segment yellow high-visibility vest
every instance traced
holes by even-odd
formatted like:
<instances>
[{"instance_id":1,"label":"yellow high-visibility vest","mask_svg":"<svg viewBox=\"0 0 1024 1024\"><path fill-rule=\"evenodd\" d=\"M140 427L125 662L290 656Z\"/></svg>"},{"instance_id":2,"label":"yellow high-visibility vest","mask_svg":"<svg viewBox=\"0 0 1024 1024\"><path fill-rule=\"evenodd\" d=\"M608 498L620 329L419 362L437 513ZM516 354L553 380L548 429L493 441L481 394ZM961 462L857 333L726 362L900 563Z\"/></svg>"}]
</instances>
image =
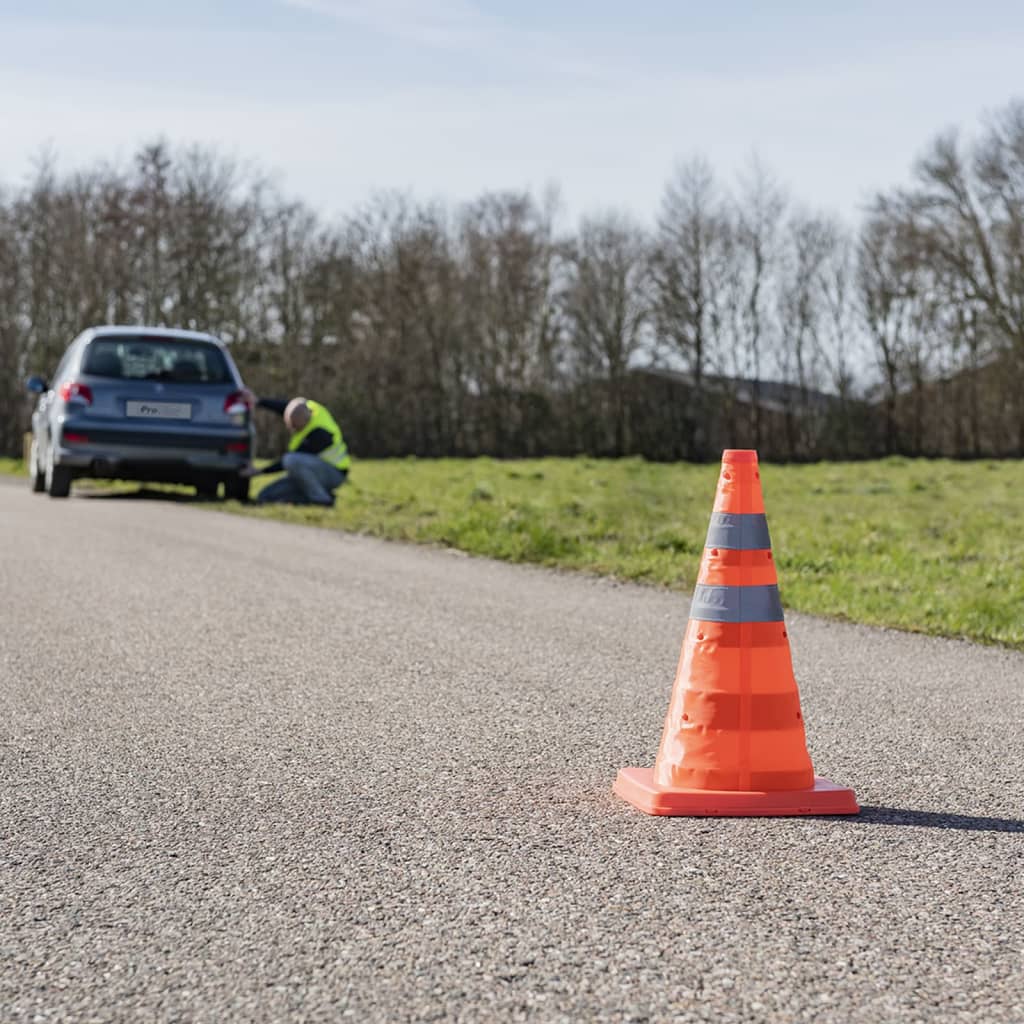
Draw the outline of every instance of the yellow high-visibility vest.
<instances>
[{"instance_id":1,"label":"yellow high-visibility vest","mask_svg":"<svg viewBox=\"0 0 1024 1024\"><path fill-rule=\"evenodd\" d=\"M332 438L332 443L317 455L339 470L349 470L351 459L339 427L327 409L315 401L307 400L306 404L311 412L310 420L303 428L292 435L288 444L289 451L295 452L309 433L318 428L328 431Z\"/></svg>"}]
</instances>

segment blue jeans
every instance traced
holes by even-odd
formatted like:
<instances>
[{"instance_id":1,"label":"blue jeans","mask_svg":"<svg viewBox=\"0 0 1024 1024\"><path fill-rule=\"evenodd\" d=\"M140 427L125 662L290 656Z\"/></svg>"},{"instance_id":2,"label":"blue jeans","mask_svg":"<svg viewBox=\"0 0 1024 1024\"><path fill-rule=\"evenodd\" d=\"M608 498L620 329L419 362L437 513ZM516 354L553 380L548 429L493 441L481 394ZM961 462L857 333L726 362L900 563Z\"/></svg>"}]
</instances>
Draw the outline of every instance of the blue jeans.
<instances>
[{"instance_id":1,"label":"blue jeans","mask_svg":"<svg viewBox=\"0 0 1024 1024\"><path fill-rule=\"evenodd\" d=\"M286 475L262 489L257 498L257 503L288 503L302 505L307 504L330 506L334 504L334 490L347 480L347 471L337 469L316 455L305 453L287 453L282 460Z\"/></svg>"}]
</instances>

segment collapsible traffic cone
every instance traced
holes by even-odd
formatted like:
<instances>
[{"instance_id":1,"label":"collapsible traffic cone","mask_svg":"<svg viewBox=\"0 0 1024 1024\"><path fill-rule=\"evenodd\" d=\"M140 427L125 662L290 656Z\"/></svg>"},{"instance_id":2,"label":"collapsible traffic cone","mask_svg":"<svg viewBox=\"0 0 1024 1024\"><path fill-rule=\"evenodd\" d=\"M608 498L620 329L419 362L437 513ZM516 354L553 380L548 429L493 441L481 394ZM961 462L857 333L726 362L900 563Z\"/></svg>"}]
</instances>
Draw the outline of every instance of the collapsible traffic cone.
<instances>
[{"instance_id":1,"label":"collapsible traffic cone","mask_svg":"<svg viewBox=\"0 0 1024 1024\"><path fill-rule=\"evenodd\" d=\"M642 810L654 815L757 816L858 813L854 792L815 776L806 746L804 725L777 584L755 450L726 450L723 457L717 493L667 718L654 768L625 768L620 771L613 791Z\"/></svg>"}]
</instances>

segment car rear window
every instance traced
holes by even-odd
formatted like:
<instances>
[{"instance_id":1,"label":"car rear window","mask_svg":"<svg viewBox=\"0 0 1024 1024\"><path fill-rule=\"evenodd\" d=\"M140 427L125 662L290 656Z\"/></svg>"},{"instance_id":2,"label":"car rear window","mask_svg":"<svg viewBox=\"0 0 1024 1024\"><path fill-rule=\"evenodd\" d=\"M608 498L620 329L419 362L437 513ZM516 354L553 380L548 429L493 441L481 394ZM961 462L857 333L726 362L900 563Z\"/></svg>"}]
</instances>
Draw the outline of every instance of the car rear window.
<instances>
[{"instance_id":1,"label":"car rear window","mask_svg":"<svg viewBox=\"0 0 1024 1024\"><path fill-rule=\"evenodd\" d=\"M156 337L140 337L97 338L89 344L84 357L83 370L85 374L123 380L156 380L206 384L231 384L232 379L223 353L215 345L192 340Z\"/></svg>"}]
</instances>

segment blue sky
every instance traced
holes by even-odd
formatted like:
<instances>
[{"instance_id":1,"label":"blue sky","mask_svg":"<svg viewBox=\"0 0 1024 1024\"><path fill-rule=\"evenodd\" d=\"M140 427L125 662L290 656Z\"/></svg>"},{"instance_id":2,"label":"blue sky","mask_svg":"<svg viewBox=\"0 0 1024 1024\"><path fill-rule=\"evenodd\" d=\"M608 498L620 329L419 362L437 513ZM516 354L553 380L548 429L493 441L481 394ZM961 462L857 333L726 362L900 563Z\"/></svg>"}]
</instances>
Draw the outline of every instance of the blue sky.
<instances>
[{"instance_id":1,"label":"blue sky","mask_svg":"<svg viewBox=\"0 0 1024 1024\"><path fill-rule=\"evenodd\" d=\"M537 0L268 0L155 3L0 0L0 182L15 183L28 174L32 155L48 143L65 170L100 159L125 160L139 143L161 135L177 142L210 142L275 174L282 189L330 215L347 210L380 188L408 188L421 197L470 198L485 189L560 186L567 214L616 207L649 219L674 163L698 152L708 157L729 182L755 152L807 204L853 215L872 189L903 181L914 155L937 130L953 124L971 131L984 113L1024 93L1024 4L1008 0L856 2L653 0L542 3Z\"/></svg>"}]
</instances>

